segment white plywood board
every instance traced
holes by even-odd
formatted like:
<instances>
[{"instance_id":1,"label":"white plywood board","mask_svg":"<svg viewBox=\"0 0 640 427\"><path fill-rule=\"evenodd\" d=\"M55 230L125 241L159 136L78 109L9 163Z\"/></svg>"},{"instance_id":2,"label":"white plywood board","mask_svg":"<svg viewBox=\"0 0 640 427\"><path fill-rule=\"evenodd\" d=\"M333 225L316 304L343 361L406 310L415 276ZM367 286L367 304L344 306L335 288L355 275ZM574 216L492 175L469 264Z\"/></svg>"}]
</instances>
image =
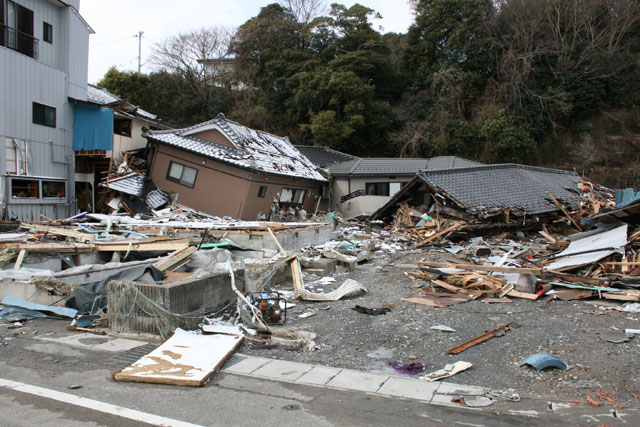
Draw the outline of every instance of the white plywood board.
<instances>
[{"instance_id":1,"label":"white plywood board","mask_svg":"<svg viewBox=\"0 0 640 427\"><path fill-rule=\"evenodd\" d=\"M242 342L244 337L218 334L212 335L200 335L177 328L173 335L159 347L112 377L117 381L141 382L193 386L202 386L213 372L220 367Z\"/></svg>"}]
</instances>

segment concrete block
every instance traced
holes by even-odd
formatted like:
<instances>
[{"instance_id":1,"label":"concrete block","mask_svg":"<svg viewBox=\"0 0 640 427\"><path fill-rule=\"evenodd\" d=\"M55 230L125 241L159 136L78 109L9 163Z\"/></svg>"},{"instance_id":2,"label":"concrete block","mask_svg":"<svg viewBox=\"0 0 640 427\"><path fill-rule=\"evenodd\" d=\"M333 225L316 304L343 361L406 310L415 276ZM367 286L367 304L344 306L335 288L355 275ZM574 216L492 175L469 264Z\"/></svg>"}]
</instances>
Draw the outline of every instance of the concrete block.
<instances>
[{"instance_id":1,"label":"concrete block","mask_svg":"<svg viewBox=\"0 0 640 427\"><path fill-rule=\"evenodd\" d=\"M427 401L430 401L438 388L438 384L433 383L417 379L394 377L390 377L382 386L378 391L378 393L386 395Z\"/></svg>"},{"instance_id":2,"label":"concrete block","mask_svg":"<svg viewBox=\"0 0 640 427\"><path fill-rule=\"evenodd\" d=\"M327 383L327 386L331 387L368 392L376 392L385 381L389 378L388 376L373 374L351 370L343 370Z\"/></svg>"},{"instance_id":3,"label":"concrete block","mask_svg":"<svg viewBox=\"0 0 640 427\"><path fill-rule=\"evenodd\" d=\"M225 364L221 370L225 372L248 375L252 373L261 367L269 363L272 360L268 359L246 356L241 356L240 360L236 361L239 355L235 355L227 364Z\"/></svg>"},{"instance_id":4,"label":"concrete block","mask_svg":"<svg viewBox=\"0 0 640 427\"><path fill-rule=\"evenodd\" d=\"M484 395L489 389L481 387L473 386L468 386L451 383L442 382L437 390L438 394L462 395L471 396L477 396Z\"/></svg>"},{"instance_id":5,"label":"concrete block","mask_svg":"<svg viewBox=\"0 0 640 427\"><path fill-rule=\"evenodd\" d=\"M251 373L253 375L277 380L290 381L295 381L303 375L312 369L312 365L298 363L279 360L274 360Z\"/></svg>"},{"instance_id":6,"label":"concrete block","mask_svg":"<svg viewBox=\"0 0 640 427\"><path fill-rule=\"evenodd\" d=\"M315 385L324 385L326 384L339 373L342 371L341 369L321 366L315 366L296 380L297 383L301 383Z\"/></svg>"},{"instance_id":7,"label":"concrete block","mask_svg":"<svg viewBox=\"0 0 640 427\"><path fill-rule=\"evenodd\" d=\"M455 407L462 408L460 407L468 408L464 405L459 403L453 402L452 403L452 399L456 396L444 394L438 394L436 393L431 400L430 403L433 404L445 406Z\"/></svg>"},{"instance_id":8,"label":"concrete block","mask_svg":"<svg viewBox=\"0 0 640 427\"><path fill-rule=\"evenodd\" d=\"M309 268L304 270L309 273L312 269L314 273L322 276L330 276L336 272L337 260L325 258L323 258L316 260L311 260L309 263Z\"/></svg>"}]
</instances>

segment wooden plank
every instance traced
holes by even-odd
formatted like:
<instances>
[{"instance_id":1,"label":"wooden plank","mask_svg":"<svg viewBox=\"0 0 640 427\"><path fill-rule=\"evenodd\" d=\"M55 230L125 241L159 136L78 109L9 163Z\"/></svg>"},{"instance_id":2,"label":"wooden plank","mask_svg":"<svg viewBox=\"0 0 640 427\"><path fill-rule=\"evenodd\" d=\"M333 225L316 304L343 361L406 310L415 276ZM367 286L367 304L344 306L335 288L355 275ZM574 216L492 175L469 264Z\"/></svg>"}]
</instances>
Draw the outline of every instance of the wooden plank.
<instances>
[{"instance_id":1,"label":"wooden plank","mask_svg":"<svg viewBox=\"0 0 640 427\"><path fill-rule=\"evenodd\" d=\"M152 383L189 386L202 386L213 372L221 366L224 362L237 348L241 343L244 337L238 336L216 334L212 335L197 335L177 328L173 335L160 346L128 367L114 374L113 379L117 381L122 381Z\"/></svg>"},{"instance_id":2,"label":"wooden plank","mask_svg":"<svg viewBox=\"0 0 640 427\"><path fill-rule=\"evenodd\" d=\"M543 230L537 232L544 237L553 244L555 244L557 243L557 239L556 239L548 233L545 231L541 231Z\"/></svg>"},{"instance_id":3,"label":"wooden plank","mask_svg":"<svg viewBox=\"0 0 640 427\"><path fill-rule=\"evenodd\" d=\"M95 250L95 245L83 243L14 243L6 245L8 249L18 252L24 249L32 253L69 253L90 252Z\"/></svg>"},{"instance_id":4,"label":"wooden plank","mask_svg":"<svg viewBox=\"0 0 640 427\"><path fill-rule=\"evenodd\" d=\"M196 252L197 248L193 246L189 246L189 247L182 249L176 251L172 253L153 264L153 266L162 271L168 270L174 267L178 264L182 265L194 252Z\"/></svg>"},{"instance_id":5,"label":"wooden plank","mask_svg":"<svg viewBox=\"0 0 640 427\"><path fill-rule=\"evenodd\" d=\"M20 250L20 251L14 266L14 269L20 269L25 256L27 251L24 249Z\"/></svg>"},{"instance_id":6,"label":"wooden plank","mask_svg":"<svg viewBox=\"0 0 640 427\"><path fill-rule=\"evenodd\" d=\"M512 297L531 300L536 300L539 298L539 294L533 294L525 292L515 291L517 290L512 290L506 293L506 295L510 297Z\"/></svg>"},{"instance_id":7,"label":"wooden plank","mask_svg":"<svg viewBox=\"0 0 640 427\"><path fill-rule=\"evenodd\" d=\"M97 251L155 251L162 250L173 251L183 249L189 246L189 240L186 238L180 238L176 239L149 240L129 241L105 242L96 243L95 246Z\"/></svg>"},{"instance_id":8,"label":"wooden plank","mask_svg":"<svg viewBox=\"0 0 640 427\"><path fill-rule=\"evenodd\" d=\"M275 242L281 254L286 255L286 252L280 243L271 229L272 228L267 227L267 229L269 233Z\"/></svg>"},{"instance_id":9,"label":"wooden plank","mask_svg":"<svg viewBox=\"0 0 640 427\"><path fill-rule=\"evenodd\" d=\"M22 223L20 228L25 228L29 230L35 231L39 231L67 237L71 237L78 241L83 243L92 241L93 237L91 234L87 233L78 232L58 227L47 226L43 225L35 224Z\"/></svg>"},{"instance_id":10,"label":"wooden plank","mask_svg":"<svg viewBox=\"0 0 640 427\"><path fill-rule=\"evenodd\" d=\"M465 224L463 223L457 223L452 226L443 230L440 231L414 244L413 247L415 249L424 245L434 240L447 234L460 228Z\"/></svg>"},{"instance_id":11,"label":"wooden plank","mask_svg":"<svg viewBox=\"0 0 640 427\"><path fill-rule=\"evenodd\" d=\"M424 262L419 262L418 264L434 268L446 268L459 269L469 271L483 271L494 272L517 273L527 273L536 274L540 273L541 269L537 267L524 268L514 267L506 267L486 265L464 264L460 264L436 262L430 262L426 261Z\"/></svg>"},{"instance_id":12,"label":"wooden plank","mask_svg":"<svg viewBox=\"0 0 640 427\"><path fill-rule=\"evenodd\" d=\"M298 297L300 293L305 291L303 277L302 278L301 266L298 258L296 257L290 260L290 265L294 286L295 296Z\"/></svg>"}]
</instances>

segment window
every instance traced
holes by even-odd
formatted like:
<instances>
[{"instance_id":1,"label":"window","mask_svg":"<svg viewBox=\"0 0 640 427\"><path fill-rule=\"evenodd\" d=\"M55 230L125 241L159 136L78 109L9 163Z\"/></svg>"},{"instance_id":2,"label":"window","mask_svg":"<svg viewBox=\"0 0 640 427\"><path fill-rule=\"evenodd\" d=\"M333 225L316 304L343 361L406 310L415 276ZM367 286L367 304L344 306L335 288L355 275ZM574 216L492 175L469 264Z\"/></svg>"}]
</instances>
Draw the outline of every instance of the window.
<instances>
[{"instance_id":1,"label":"window","mask_svg":"<svg viewBox=\"0 0 640 427\"><path fill-rule=\"evenodd\" d=\"M52 25L48 23L43 21L43 33L42 37L44 41L50 43L50 45L53 41L53 29Z\"/></svg>"},{"instance_id":2,"label":"window","mask_svg":"<svg viewBox=\"0 0 640 427\"><path fill-rule=\"evenodd\" d=\"M11 194L13 198L39 198L39 180L23 179L19 179L13 178L11 181Z\"/></svg>"},{"instance_id":3,"label":"window","mask_svg":"<svg viewBox=\"0 0 640 427\"><path fill-rule=\"evenodd\" d=\"M37 124L56 128L56 109L52 107L37 103L33 101L33 123Z\"/></svg>"},{"instance_id":4,"label":"window","mask_svg":"<svg viewBox=\"0 0 640 427\"><path fill-rule=\"evenodd\" d=\"M114 133L120 135L124 136L131 137L132 133L132 120L128 119L114 118Z\"/></svg>"},{"instance_id":5,"label":"window","mask_svg":"<svg viewBox=\"0 0 640 427\"><path fill-rule=\"evenodd\" d=\"M64 181L46 181L42 180L42 198L64 198L66 195L66 185Z\"/></svg>"},{"instance_id":6,"label":"window","mask_svg":"<svg viewBox=\"0 0 640 427\"><path fill-rule=\"evenodd\" d=\"M167 179L189 187L193 188L196 180L197 170L193 168L171 161L169 167L167 175Z\"/></svg>"},{"instance_id":7,"label":"window","mask_svg":"<svg viewBox=\"0 0 640 427\"><path fill-rule=\"evenodd\" d=\"M389 183L381 182L379 183L366 183L366 195L389 196Z\"/></svg>"},{"instance_id":8,"label":"window","mask_svg":"<svg viewBox=\"0 0 640 427\"><path fill-rule=\"evenodd\" d=\"M267 188L266 186L260 186L259 189L257 197L260 198L264 198L266 194Z\"/></svg>"},{"instance_id":9,"label":"window","mask_svg":"<svg viewBox=\"0 0 640 427\"><path fill-rule=\"evenodd\" d=\"M33 11L22 6L12 1L7 1L6 15L4 15L5 10L3 8L2 21L0 28L0 44L8 48L37 59L38 57L38 40L33 37ZM0 8L4 7L4 2L0 2Z\"/></svg>"},{"instance_id":10,"label":"window","mask_svg":"<svg viewBox=\"0 0 640 427\"><path fill-rule=\"evenodd\" d=\"M299 204L303 204L306 193L306 190L297 189L283 188L280 193L280 203Z\"/></svg>"}]
</instances>

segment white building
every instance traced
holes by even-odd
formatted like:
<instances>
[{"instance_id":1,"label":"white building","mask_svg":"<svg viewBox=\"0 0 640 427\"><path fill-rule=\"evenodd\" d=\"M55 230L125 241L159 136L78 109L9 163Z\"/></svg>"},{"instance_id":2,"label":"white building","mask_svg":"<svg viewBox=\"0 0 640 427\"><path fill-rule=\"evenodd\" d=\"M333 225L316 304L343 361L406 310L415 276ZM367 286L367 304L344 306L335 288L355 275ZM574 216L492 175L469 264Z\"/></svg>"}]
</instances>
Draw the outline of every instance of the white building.
<instances>
[{"instance_id":1,"label":"white building","mask_svg":"<svg viewBox=\"0 0 640 427\"><path fill-rule=\"evenodd\" d=\"M5 150L0 150L0 200L3 219L41 220L41 214L51 218L63 218L75 213L73 132L73 107L69 99L87 100L88 53L89 35L94 32L79 14L79 0L0 0L0 61L3 77L0 86L0 140L4 141Z\"/></svg>"}]
</instances>

